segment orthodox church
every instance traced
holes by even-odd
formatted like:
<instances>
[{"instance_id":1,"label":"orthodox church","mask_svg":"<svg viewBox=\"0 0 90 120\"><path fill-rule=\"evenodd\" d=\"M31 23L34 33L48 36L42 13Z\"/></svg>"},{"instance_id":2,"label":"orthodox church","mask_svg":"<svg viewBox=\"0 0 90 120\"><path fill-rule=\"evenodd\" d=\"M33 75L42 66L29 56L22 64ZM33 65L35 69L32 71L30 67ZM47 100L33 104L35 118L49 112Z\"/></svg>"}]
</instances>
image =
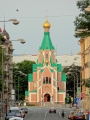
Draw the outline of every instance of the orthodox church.
<instances>
[{"instance_id":1,"label":"orthodox church","mask_svg":"<svg viewBox=\"0 0 90 120\"><path fill-rule=\"evenodd\" d=\"M37 62L36 64L33 64L32 70L33 68L33 72L32 74L28 74L28 91L25 91L25 99L26 103L32 104L36 104L35 105L41 102L41 101L45 102L58 103L63 104L65 103L66 89L66 75L62 70L62 66L61 64L57 64L57 59L55 57L55 48L52 43L50 36L50 32L49 31L51 26L49 22L47 20L43 25L44 31L44 35L41 46L39 48L39 52Z\"/></svg>"}]
</instances>

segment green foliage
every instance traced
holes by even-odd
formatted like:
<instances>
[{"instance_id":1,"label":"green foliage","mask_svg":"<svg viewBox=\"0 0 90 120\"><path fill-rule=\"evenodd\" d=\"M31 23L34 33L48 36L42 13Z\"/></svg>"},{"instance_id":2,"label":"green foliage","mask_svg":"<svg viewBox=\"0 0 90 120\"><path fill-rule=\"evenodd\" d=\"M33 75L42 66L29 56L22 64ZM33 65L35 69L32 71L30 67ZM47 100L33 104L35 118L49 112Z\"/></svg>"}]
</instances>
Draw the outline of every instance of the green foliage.
<instances>
[{"instance_id":1,"label":"green foliage","mask_svg":"<svg viewBox=\"0 0 90 120\"><path fill-rule=\"evenodd\" d=\"M17 72L20 71L21 71L27 75L28 73L32 73L32 65L36 63L35 62L26 60L22 61L24 62L18 63L15 65L13 66L18 66L19 70L15 69L14 70L13 81L14 79L14 87L16 91L16 100L18 100L18 80L19 82L19 94L20 92L19 96L19 100L24 100L25 98L25 91L28 90L28 81L27 76L19 75L21 74Z\"/></svg>"},{"instance_id":2,"label":"green foliage","mask_svg":"<svg viewBox=\"0 0 90 120\"><path fill-rule=\"evenodd\" d=\"M2 71L1 73L2 69L2 49L0 47L0 92L2 88L2 81L1 77ZM2 37L0 33L0 46L2 43Z\"/></svg>"},{"instance_id":3,"label":"green foliage","mask_svg":"<svg viewBox=\"0 0 90 120\"><path fill-rule=\"evenodd\" d=\"M70 104L71 102L71 96L67 95L69 96L66 96L65 100L65 104Z\"/></svg>"},{"instance_id":4,"label":"green foliage","mask_svg":"<svg viewBox=\"0 0 90 120\"><path fill-rule=\"evenodd\" d=\"M75 31L77 31L77 29L86 29L86 28L90 31L90 13L85 12L85 8L86 8L90 5L90 1L88 0L81 0L77 1L77 6L79 10L80 8L81 13L77 16L74 22L75 27ZM77 37L79 37L83 38L81 37L85 37L90 36L90 32L83 32L84 33L76 34L75 33L75 37L79 38Z\"/></svg>"},{"instance_id":5,"label":"green foliage","mask_svg":"<svg viewBox=\"0 0 90 120\"><path fill-rule=\"evenodd\" d=\"M74 97L74 77L75 77L75 95L77 91L77 85L76 84L77 84L77 76L78 76L78 85L81 85L79 84L80 83L80 72L79 71L81 70L81 67L80 66L69 66L69 67L66 67L63 69L63 72L68 73L71 68L73 69L70 72L74 72L77 73L77 76L75 74L72 74L72 73L71 74L67 74L67 77L66 77L67 79L66 79L66 88L68 89L66 90L67 94L69 94L71 96ZM78 70L75 69L78 69ZM78 70L79 70L79 71Z\"/></svg>"},{"instance_id":6,"label":"green foliage","mask_svg":"<svg viewBox=\"0 0 90 120\"><path fill-rule=\"evenodd\" d=\"M84 84L85 84L86 87L90 88L90 78L89 78L87 79L86 79Z\"/></svg>"}]
</instances>

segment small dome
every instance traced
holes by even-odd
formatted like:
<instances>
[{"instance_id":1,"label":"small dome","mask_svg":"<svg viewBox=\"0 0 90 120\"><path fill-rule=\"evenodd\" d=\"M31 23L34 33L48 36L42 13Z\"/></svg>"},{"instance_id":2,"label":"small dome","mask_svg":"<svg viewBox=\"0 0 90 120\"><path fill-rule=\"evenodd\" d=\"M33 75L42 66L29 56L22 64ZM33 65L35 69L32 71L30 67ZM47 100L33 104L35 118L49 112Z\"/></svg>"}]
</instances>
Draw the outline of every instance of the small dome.
<instances>
[{"instance_id":1,"label":"small dome","mask_svg":"<svg viewBox=\"0 0 90 120\"><path fill-rule=\"evenodd\" d=\"M51 24L47 21L43 24L43 28L50 28L51 26Z\"/></svg>"},{"instance_id":2,"label":"small dome","mask_svg":"<svg viewBox=\"0 0 90 120\"><path fill-rule=\"evenodd\" d=\"M0 33L8 39L10 39L10 37L6 30L4 30L2 31L4 32Z\"/></svg>"}]
</instances>

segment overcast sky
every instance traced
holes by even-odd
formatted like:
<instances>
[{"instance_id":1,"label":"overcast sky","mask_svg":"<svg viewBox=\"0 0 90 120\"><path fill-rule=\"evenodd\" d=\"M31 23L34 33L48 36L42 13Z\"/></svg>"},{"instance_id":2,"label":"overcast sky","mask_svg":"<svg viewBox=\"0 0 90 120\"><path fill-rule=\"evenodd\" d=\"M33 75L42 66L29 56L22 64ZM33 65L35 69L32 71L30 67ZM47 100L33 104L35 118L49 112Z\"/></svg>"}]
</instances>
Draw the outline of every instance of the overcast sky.
<instances>
[{"instance_id":1,"label":"overcast sky","mask_svg":"<svg viewBox=\"0 0 90 120\"><path fill-rule=\"evenodd\" d=\"M21 44L18 42L13 42L13 46L15 50L14 53L15 54L38 54L38 49L41 44L43 37L44 33L43 26L42 26L46 19L46 10L48 11L47 13L48 17L48 21L51 23L50 34L52 41L52 42L55 47L57 46L57 53L58 55L69 54L77 54L80 50L80 45L78 45L78 40L80 39L75 38L74 35L75 31L74 30L75 28L73 23L75 19L75 15L76 17L80 12L77 7L76 5L76 1L78 0L0 0L0 20L3 20L4 18L4 13L5 15L5 19L7 20L11 18L15 18L19 20L20 22L20 24L16 26L14 25L10 22L6 23L6 29L10 36L11 41L12 40L16 40L20 38L22 38L26 40L26 42L25 44ZM0 26L3 30L3 23L0 22ZM19 11L18 13L16 10L17 8Z\"/></svg>"}]
</instances>

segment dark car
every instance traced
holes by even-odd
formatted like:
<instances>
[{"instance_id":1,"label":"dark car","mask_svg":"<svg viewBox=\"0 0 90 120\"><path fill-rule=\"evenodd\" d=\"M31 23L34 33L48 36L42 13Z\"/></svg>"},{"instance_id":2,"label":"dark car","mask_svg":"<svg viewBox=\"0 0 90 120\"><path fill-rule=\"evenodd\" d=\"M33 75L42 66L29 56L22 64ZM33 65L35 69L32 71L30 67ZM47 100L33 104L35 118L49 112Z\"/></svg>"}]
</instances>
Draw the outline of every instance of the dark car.
<instances>
[{"instance_id":1,"label":"dark car","mask_svg":"<svg viewBox=\"0 0 90 120\"><path fill-rule=\"evenodd\" d=\"M85 115L82 113L77 113L73 118L73 120L85 120Z\"/></svg>"},{"instance_id":2,"label":"dark car","mask_svg":"<svg viewBox=\"0 0 90 120\"><path fill-rule=\"evenodd\" d=\"M54 108L50 108L49 113L56 113L56 109Z\"/></svg>"},{"instance_id":3,"label":"dark car","mask_svg":"<svg viewBox=\"0 0 90 120\"><path fill-rule=\"evenodd\" d=\"M26 108L22 108L20 109L26 113L28 113L28 109Z\"/></svg>"},{"instance_id":4,"label":"dark car","mask_svg":"<svg viewBox=\"0 0 90 120\"><path fill-rule=\"evenodd\" d=\"M5 119L5 120L9 120L11 118L15 116L15 114L11 113L7 113Z\"/></svg>"}]
</instances>

